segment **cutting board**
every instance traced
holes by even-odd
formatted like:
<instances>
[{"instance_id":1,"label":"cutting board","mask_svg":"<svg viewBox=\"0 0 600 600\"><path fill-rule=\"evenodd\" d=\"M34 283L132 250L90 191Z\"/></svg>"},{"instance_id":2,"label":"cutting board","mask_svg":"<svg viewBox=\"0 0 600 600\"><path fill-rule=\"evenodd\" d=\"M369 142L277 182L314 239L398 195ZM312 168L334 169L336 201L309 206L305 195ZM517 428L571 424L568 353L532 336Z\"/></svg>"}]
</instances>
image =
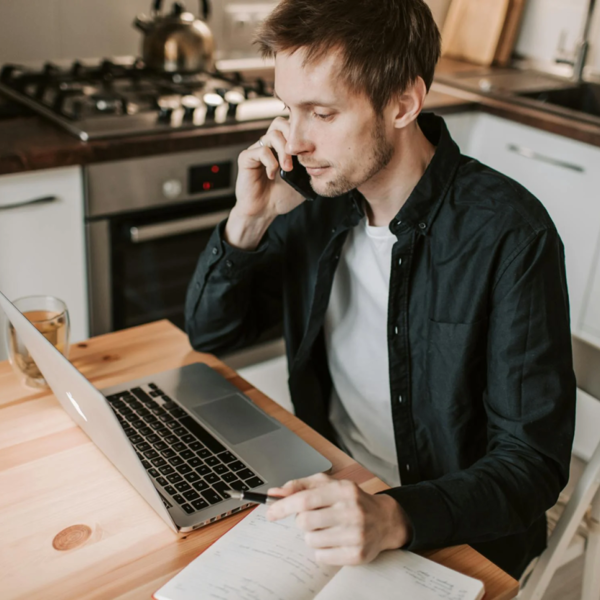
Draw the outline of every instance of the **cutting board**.
<instances>
[{"instance_id":1,"label":"cutting board","mask_svg":"<svg viewBox=\"0 0 600 600\"><path fill-rule=\"evenodd\" d=\"M488 66L493 63L505 24L511 0L452 0L442 31L442 54L482 65Z\"/></svg>"},{"instance_id":2,"label":"cutting board","mask_svg":"<svg viewBox=\"0 0 600 600\"><path fill-rule=\"evenodd\" d=\"M494 64L501 66L508 66L516 40L523 14L526 0L510 0L509 7L494 59Z\"/></svg>"}]
</instances>

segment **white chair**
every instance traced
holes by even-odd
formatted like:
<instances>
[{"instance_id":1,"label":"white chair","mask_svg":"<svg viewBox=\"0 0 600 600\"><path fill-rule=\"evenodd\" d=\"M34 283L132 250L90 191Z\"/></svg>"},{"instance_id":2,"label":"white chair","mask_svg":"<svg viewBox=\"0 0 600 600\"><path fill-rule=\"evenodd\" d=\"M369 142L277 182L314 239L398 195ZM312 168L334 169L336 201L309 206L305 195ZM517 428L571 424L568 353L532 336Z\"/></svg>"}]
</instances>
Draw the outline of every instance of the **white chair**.
<instances>
[{"instance_id":1,"label":"white chair","mask_svg":"<svg viewBox=\"0 0 600 600\"><path fill-rule=\"evenodd\" d=\"M589 460L549 538L547 548L525 573L521 580L522 587L517 600L541 600L553 576L558 568L585 553L583 579L583 586L581 600L600 600L600 444L598 438L600 431L600 402L578 389L577 422L573 454ZM593 440L596 446L590 458L589 447Z\"/></svg>"}]
</instances>

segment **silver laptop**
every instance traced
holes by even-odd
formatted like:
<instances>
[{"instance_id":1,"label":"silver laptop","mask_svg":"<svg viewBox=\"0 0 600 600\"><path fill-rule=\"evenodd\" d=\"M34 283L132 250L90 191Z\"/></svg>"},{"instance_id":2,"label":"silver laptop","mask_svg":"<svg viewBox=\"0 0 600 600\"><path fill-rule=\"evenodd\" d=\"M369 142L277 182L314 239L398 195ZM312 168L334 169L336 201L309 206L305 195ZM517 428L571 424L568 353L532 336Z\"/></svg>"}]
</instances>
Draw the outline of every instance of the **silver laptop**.
<instances>
[{"instance_id":1,"label":"silver laptop","mask_svg":"<svg viewBox=\"0 0 600 600\"><path fill-rule=\"evenodd\" d=\"M227 497L226 489L265 491L270 487L282 485L286 481L329 470L331 463L287 428L261 410L232 384L207 365L198 363L129 382L98 391L21 313L0 291L0 305L26 346L62 407L173 530L183 532L198 528L250 506Z\"/></svg>"}]
</instances>

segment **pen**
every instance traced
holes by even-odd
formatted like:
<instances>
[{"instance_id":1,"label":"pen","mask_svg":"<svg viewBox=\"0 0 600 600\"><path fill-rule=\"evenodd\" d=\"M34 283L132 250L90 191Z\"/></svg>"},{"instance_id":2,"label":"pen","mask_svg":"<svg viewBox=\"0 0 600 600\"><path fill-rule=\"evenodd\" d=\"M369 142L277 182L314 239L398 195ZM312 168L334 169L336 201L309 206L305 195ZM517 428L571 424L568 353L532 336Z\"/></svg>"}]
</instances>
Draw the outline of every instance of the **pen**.
<instances>
[{"instance_id":1,"label":"pen","mask_svg":"<svg viewBox=\"0 0 600 600\"><path fill-rule=\"evenodd\" d=\"M275 496L270 496L265 494L247 491L226 490L226 492L231 498L241 500L246 500L251 502L265 504L270 505L282 498Z\"/></svg>"}]
</instances>

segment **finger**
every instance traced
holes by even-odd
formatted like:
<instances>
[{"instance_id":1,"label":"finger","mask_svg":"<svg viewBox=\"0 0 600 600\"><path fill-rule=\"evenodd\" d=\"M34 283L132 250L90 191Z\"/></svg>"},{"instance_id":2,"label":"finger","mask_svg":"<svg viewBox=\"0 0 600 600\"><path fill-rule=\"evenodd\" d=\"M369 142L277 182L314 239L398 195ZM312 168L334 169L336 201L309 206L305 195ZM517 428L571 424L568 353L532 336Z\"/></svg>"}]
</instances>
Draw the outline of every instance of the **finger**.
<instances>
[{"instance_id":1,"label":"finger","mask_svg":"<svg viewBox=\"0 0 600 600\"><path fill-rule=\"evenodd\" d=\"M238 160L238 165L240 169L259 169L264 168L269 179L274 179L279 170L279 165L272 150L266 147L260 147L256 148L250 148L240 153Z\"/></svg>"},{"instance_id":2,"label":"finger","mask_svg":"<svg viewBox=\"0 0 600 600\"><path fill-rule=\"evenodd\" d=\"M286 152L285 148L287 143L287 141L284 135L280 130L275 129L270 131L262 138L263 144L268 146L276 152L281 168L287 171L291 170L293 167L292 160L292 156Z\"/></svg>"},{"instance_id":3,"label":"finger","mask_svg":"<svg viewBox=\"0 0 600 600\"><path fill-rule=\"evenodd\" d=\"M307 532L338 526L343 524L343 516L345 513L337 508L330 507L298 513L296 519L296 526L300 529Z\"/></svg>"},{"instance_id":4,"label":"finger","mask_svg":"<svg viewBox=\"0 0 600 600\"><path fill-rule=\"evenodd\" d=\"M342 526L336 526L314 531L306 532L304 537L306 545L315 549L362 546L363 542L360 531Z\"/></svg>"},{"instance_id":5,"label":"finger","mask_svg":"<svg viewBox=\"0 0 600 600\"><path fill-rule=\"evenodd\" d=\"M283 498L270 506L267 512L267 518L271 520L276 520L284 518L290 515L331 506L339 501L344 499L345 495L342 488L338 482L331 482L316 488L310 489L305 489Z\"/></svg>"}]
</instances>

